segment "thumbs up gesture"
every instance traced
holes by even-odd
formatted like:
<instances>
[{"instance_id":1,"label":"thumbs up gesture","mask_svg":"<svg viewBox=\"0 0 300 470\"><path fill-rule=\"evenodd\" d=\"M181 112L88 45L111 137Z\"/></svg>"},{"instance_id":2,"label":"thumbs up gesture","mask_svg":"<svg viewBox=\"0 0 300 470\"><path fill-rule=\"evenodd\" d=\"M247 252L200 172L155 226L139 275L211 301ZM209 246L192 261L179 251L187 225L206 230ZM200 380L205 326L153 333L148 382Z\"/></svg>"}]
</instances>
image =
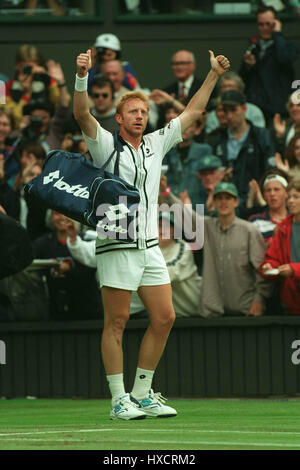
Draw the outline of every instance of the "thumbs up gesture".
<instances>
[{"instance_id":1,"label":"thumbs up gesture","mask_svg":"<svg viewBox=\"0 0 300 470\"><path fill-rule=\"evenodd\" d=\"M77 58L77 73L79 77L85 77L92 65L91 56L91 51L90 49L85 53L81 53Z\"/></svg>"},{"instance_id":2,"label":"thumbs up gesture","mask_svg":"<svg viewBox=\"0 0 300 470\"><path fill-rule=\"evenodd\" d=\"M226 57L222 55L218 55L217 57L214 56L214 52L210 50L209 49L211 68L220 76L228 70L229 70L230 66L230 62L229 61Z\"/></svg>"}]
</instances>

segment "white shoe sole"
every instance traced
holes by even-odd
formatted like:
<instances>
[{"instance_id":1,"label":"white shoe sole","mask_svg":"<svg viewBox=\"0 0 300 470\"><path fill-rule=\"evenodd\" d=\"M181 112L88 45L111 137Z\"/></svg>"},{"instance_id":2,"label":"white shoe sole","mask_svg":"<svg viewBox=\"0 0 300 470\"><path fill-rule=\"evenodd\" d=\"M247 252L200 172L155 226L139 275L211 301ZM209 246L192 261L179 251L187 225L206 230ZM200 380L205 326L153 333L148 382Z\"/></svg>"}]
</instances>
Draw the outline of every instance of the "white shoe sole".
<instances>
[{"instance_id":1,"label":"white shoe sole","mask_svg":"<svg viewBox=\"0 0 300 470\"><path fill-rule=\"evenodd\" d=\"M146 418L146 414L142 415L141 415L134 417L130 418L128 417L114 416L110 416L110 419L113 420L127 420L125 421L132 420L139 420L144 419Z\"/></svg>"}]
</instances>

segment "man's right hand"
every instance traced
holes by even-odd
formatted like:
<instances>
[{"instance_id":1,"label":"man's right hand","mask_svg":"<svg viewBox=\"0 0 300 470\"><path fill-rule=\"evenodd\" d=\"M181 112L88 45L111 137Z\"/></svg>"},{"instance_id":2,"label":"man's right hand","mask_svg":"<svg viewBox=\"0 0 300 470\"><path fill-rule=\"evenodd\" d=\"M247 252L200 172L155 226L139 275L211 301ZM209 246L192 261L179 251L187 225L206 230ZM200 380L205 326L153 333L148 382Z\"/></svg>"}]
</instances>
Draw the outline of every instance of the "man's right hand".
<instances>
[{"instance_id":1,"label":"man's right hand","mask_svg":"<svg viewBox=\"0 0 300 470\"><path fill-rule=\"evenodd\" d=\"M244 55L244 61L247 67L249 68L253 67L256 63L256 59L254 55L250 52L246 52Z\"/></svg>"},{"instance_id":2,"label":"man's right hand","mask_svg":"<svg viewBox=\"0 0 300 470\"><path fill-rule=\"evenodd\" d=\"M79 77L85 77L87 74L92 65L91 56L91 51L90 49L85 53L81 53L77 58L77 73Z\"/></svg>"}]
</instances>

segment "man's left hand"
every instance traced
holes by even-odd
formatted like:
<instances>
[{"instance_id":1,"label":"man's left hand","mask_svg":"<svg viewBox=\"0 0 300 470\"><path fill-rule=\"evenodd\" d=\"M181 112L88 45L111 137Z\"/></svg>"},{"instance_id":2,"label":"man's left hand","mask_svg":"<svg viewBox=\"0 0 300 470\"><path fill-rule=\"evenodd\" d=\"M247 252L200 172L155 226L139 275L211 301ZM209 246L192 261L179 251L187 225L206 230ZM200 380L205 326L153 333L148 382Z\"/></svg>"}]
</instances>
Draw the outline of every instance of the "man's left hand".
<instances>
[{"instance_id":1,"label":"man's left hand","mask_svg":"<svg viewBox=\"0 0 300 470\"><path fill-rule=\"evenodd\" d=\"M280 20L276 19L275 18L273 25L273 31L276 32L281 32L282 30L282 24Z\"/></svg>"},{"instance_id":2,"label":"man's left hand","mask_svg":"<svg viewBox=\"0 0 300 470\"><path fill-rule=\"evenodd\" d=\"M249 311L248 310L247 316L262 316L263 310L263 304L259 301L253 301L250 306Z\"/></svg>"},{"instance_id":3,"label":"man's left hand","mask_svg":"<svg viewBox=\"0 0 300 470\"><path fill-rule=\"evenodd\" d=\"M230 62L226 57L222 55L218 55L217 57L214 56L214 52L210 50L209 51L210 57L210 61L212 69L213 70L220 76L226 72L230 67Z\"/></svg>"}]
</instances>

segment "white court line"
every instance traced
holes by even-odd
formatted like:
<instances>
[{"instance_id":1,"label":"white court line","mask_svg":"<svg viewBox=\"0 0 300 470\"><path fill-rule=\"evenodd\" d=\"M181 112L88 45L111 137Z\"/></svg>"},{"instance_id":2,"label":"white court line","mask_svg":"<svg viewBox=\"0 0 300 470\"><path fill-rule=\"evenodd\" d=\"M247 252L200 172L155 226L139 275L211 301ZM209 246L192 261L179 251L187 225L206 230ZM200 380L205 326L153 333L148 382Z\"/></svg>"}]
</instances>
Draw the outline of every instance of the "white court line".
<instances>
[{"instance_id":1,"label":"white court line","mask_svg":"<svg viewBox=\"0 0 300 470\"><path fill-rule=\"evenodd\" d=\"M133 428L97 428L93 429L86 429L72 430L74 429L59 430L39 431L7 433L0 433L0 437L20 436L31 435L40 435L49 434L70 433L68 434L77 433L101 432L122 431L132 431ZM185 432L196 433L233 434L263 434L278 435L282 436L287 435L300 435L300 431L256 431L234 430L215 430L205 429L201 430L193 429L184 429ZM168 433L176 431L176 429L168 428L170 429L144 428L146 429L135 428L136 431L141 432L147 432Z\"/></svg>"},{"instance_id":2,"label":"white court line","mask_svg":"<svg viewBox=\"0 0 300 470\"><path fill-rule=\"evenodd\" d=\"M125 441L134 444L168 444L174 446L179 446L186 445L190 444L194 446L204 445L213 446L221 446L252 447L288 447L286 448L300 447L300 442L299 444L293 443L294 444L280 443L270 443L242 442L220 441L180 441L158 440L149 440L131 439ZM34 438L11 438L4 441L32 441L43 442L42 439ZM66 442L67 438L63 439L58 439L54 438L53 440L49 439L44 441L45 445L47 442ZM73 442L80 442L85 445L85 441L81 439L74 439L70 438L70 444ZM124 439L114 439L114 442L124 442Z\"/></svg>"}]
</instances>

